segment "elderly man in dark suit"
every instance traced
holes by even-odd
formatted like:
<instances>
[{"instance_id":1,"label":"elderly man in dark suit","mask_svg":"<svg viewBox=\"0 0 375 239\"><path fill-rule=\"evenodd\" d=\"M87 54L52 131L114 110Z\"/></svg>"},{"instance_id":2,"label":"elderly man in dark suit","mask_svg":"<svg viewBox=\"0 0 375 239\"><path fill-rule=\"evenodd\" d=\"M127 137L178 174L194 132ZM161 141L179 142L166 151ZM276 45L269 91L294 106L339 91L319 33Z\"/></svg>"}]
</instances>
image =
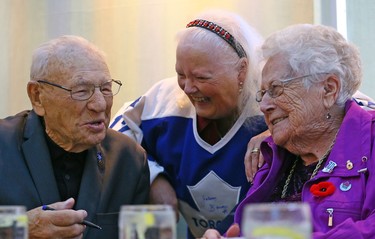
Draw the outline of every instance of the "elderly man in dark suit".
<instances>
[{"instance_id":1,"label":"elderly man in dark suit","mask_svg":"<svg viewBox=\"0 0 375 239\"><path fill-rule=\"evenodd\" d=\"M113 97L120 90L121 82L112 79L102 53L92 44L83 38L74 36L63 36L46 43L37 48L33 55L30 81L27 86L27 90L33 110L23 112L0 121L0 205L25 205L28 211L29 229L29 238L118 238L118 213L122 204L147 204L149 193L149 171L144 150L128 137L108 128ZM85 219L101 226L103 230L87 227L82 224ZM55 210L43 210L42 205L47 205Z\"/></svg>"}]
</instances>

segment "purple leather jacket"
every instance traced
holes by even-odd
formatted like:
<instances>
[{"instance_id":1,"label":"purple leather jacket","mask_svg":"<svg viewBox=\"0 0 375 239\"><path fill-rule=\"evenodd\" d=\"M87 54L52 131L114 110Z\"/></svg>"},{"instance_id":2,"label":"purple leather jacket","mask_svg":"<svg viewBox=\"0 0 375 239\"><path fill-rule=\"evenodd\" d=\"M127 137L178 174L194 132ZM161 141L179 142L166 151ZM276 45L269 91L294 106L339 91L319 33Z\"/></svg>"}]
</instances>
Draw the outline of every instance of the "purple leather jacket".
<instances>
[{"instance_id":1,"label":"purple leather jacket","mask_svg":"<svg viewBox=\"0 0 375 239\"><path fill-rule=\"evenodd\" d=\"M350 99L345 106L346 114L337 135L336 142L325 164L327 165L331 160L337 164L331 173L320 170L314 178L307 181L303 187L302 194L302 201L309 203L311 208L313 224L313 238L318 239L329 238L346 239L375 238L375 150L373 150L375 142L374 135L375 137L375 111L365 111ZM235 218L235 222L241 224L242 212L246 204L257 202L265 202L272 192L283 172L290 162L284 161L285 155L289 153L284 149L276 146L271 137L269 137L261 144L261 149L266 161L265 165L259 170L254 179L254 184L249 190L245 199L241 202L236 211ZM309 191L312 185L323 181L333 182L336 189L332 195L321 197L316 197ZM332 227L328 225L329 215L326 209L333 209L332 217L333 221ZM348 167L350 163L354 164L352 168ZM343 188L344 184L348 188Z\"/></svg>"}]
</instances>

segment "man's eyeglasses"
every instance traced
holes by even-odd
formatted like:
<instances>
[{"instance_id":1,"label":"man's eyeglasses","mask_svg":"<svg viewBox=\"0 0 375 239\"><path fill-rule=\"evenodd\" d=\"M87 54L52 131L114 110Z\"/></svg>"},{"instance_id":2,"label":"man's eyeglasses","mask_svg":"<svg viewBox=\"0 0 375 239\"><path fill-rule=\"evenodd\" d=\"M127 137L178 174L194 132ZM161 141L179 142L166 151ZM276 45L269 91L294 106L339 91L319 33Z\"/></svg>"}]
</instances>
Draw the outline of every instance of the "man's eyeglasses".
<instances>
[{"instance_id":1,"label":"man's eyeglasses","mask_svg":"<svg viewBox=\"0 0 375 239\"><path fill-rule=\"evenodd\" d=\"M122 81L112 79L100 85L88 84L83 84L77 85L73 87L70 89L66 87L47 81L43 80L39 80L36 82L47 84L70 92L71 96L71 98L75 100L82 101L87 100L91 98L95 91L95 88L99 88L101 92L104 96L112 96L116 95L119 91L121 86L122 86Z\"/></svg>"},{"instance_id":2,"label":"man's eyeglasses","mask_svg":"<svg viewBox=\"0 0 375 239\"><path fill-rule=\"evenodd\" d=\"M284 89L284 86L294 80L300 79L314 75L323 74L330 74L328 73L314 73L316 74L311 74L295 77L282 80L277 80L273 82L272 83L267 90L260 90L256 92L256 100L257 102L261 102L265 94L268 93L271 98L275 98L279 96L283 93Z\"/></svg>"}]
</instances>

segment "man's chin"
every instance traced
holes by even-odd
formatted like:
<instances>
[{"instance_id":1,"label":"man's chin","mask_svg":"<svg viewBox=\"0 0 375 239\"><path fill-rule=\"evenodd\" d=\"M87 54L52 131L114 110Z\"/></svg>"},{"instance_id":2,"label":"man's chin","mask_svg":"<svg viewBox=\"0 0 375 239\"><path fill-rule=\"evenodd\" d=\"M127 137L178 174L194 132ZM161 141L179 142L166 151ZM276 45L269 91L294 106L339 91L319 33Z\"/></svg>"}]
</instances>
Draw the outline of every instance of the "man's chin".
<instances>
[{"instance_id":1,"label":"man's chin","mask_svg":"<svg viewBox=\"0 0 375 239\"><path fill-rule=\"evenodd\" d=\"M104 133L98 134L96 134L92 136L89 138L88 142L91 147L101 143L104 139L106 135L105 132Z\"/></svg>"}]
</instances>

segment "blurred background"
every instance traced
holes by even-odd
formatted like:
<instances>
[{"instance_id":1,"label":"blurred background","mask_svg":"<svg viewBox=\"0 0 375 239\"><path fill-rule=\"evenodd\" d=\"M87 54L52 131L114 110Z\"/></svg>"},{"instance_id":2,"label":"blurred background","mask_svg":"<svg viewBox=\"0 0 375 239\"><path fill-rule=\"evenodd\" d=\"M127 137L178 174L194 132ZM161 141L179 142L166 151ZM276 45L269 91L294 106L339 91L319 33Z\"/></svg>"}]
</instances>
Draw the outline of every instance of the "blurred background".
<instances>
[{"instance_id":1,"label":"blurred background","mask_svg":"<svg viewBox=\"0 0 375 239\"><path fill-rule=\"evenodd\" d=\"M105 52L113 78L121 80L124 84L119 94L115 97L112 114L116 113L123 103L137 98L157 81L174 75L175 53L175 34L201 11L212 8L226 9L237 13L243 17L265 37L274 31L296 23L318 23L332 26L338 29L342 34L359 47L362 55L364 70L364 80L361 91L375 98L375 66L372 58L375 54L374 44L375 40L374 15L375 1L368 0L211 0L46 0L0 0L0 118L31 108L26 93L26 85L29 79L29 70L32 51L43 42L61 35L70 34L83 36L95 44Z\"/></svg>"},{"instance_id":2,"label":"blurred background","mask_svg":"<svg viewBox=\"0 0 375 239\"><path fill-rule=\"evenodd\" d=\"M0 0L0 118L31 108L26 91L26 85L29 79L29 71L32 51L43 42L65 34L81 35L95 44L107 54L107 59L113 79L120 79L124 83L120 92L114 99L112 115L116 113L124 102L136 99L158 80L175 75L174 67L175 61L175 34L202 11L212 8L226 9L238 13L261 33L265 37L275 31L295 23L314 23L328 25L336 28L350 41L356 44L360 49L363 61L364 77L361 91L373 98L375 98L375 48L375 14L375 1L371 0ZM185 230L182 219L179 228L179 238L184 238Z\"/></svg>"}]
</instances>

